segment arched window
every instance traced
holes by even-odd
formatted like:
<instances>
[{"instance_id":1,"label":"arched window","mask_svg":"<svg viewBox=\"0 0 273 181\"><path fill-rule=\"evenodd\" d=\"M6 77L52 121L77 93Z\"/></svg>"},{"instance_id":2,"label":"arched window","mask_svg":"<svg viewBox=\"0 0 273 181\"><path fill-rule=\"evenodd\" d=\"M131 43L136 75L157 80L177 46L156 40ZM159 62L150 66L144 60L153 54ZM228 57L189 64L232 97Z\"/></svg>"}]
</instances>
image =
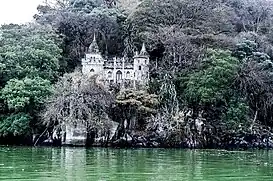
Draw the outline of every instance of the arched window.
<instances>
[{"instance_id":1,"label":"arched window","mask_svg":"<svg viewBox=\"0 0 273 181\"><path fill-rule=\"evenodd\" d=\"M130 76L130 71L127 71L126 76L127 79L131 79L130 78L131 74Z\"/></svg>"},{"instance_id":2,"label":"arched window","mask_svg":"<svg viewBox=\"0 0 273 181\"><path fill-rule=\"evenodd\" d=\"M112 72L110 71L109 70L107 74L108 78L112 78Z\"/></svg>"},{"instance_id":3,"label":"arched window","mask_svg":"<svg viewBox=\"0 0 273 181\"><path fill-rule=\"evenodd\" d=\"M142 69L140 65L139 68L140 71Z\"/></svg>"},{"instance_id":4,"label":"arched window","mask_svg":"<svg viewBox=\"0 0 273 181\"><path fill-rule=\"evenodd\" d=\"M116 76L116 80L118 81L122 79L122 73L119 69L119 71L117 71Z\"/></svg>"},{"instance_id":5,"label":"arched window","mask_svg":"<svg viewBox=\"0 0 273 181\"><path fill-rule=\"evenodd\" d=\"M94 69L91 69L90 71L91 73L95 72Z\"/></svg>"}]
</instances>

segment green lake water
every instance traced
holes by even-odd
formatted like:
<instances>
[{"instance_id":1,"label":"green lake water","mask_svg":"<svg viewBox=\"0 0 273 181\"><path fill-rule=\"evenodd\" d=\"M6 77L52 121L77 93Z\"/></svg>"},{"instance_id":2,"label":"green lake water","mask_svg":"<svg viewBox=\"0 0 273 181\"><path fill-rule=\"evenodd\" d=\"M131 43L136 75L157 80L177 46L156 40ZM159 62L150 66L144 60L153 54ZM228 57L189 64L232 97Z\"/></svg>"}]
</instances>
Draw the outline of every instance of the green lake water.
<instances>
[{"instance_id":1,"label":"green lake water","mask_svg":"<svg viewBox=\"0 0 273 181\"><path fill-rule=\"evenodd\" d=\"M106 149L96 148L92 149L78 148L43 148L9 147L0 147L0 181L15 180L23 181L26 180L39 180L43 181L52 180L83 181L88 180L92 181L98 180L102 181L107 180L119 181L126 180L146 180L165 181L169 180L192 181L273 181L273 151L250 151L246 152L217 150L190 150L168 149Z\"/></svg>"}]
</instances>

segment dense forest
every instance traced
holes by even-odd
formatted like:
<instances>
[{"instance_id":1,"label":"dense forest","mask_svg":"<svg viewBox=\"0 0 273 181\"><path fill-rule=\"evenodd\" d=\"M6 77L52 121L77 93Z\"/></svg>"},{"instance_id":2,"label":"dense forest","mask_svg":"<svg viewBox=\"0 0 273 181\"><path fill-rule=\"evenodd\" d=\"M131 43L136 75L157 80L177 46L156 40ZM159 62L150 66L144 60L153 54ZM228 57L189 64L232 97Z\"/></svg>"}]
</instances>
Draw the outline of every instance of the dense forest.
<instances>
[{"instance_id":1,"label":"dense forest","mask_svg":"<svg viewBox=\"0 0 273 181\"><path fill-rule=\"evenodd\" d=\"M273 2L262 0L56 0L45 2L37 7L38 13L34 15L35 22L22 25L10 24L0 27L0 144L43 144L43 140L51 139L55 143L61 138L62 124L80 122L87 124L90 139L88 145L109 146L205 148L260 148L273 147L273 139L272 135L273 119ZM124 90L117 87L111 91L96 82L94 77L89 79L80 73L81 59L91 42L95 32L99 47L105 57L118 56L132 57L134 52L145 42L150 56L150 84L141 90L129 89ZM118 126L113 137L108 134L115 124Z\"/></svg>"}]
</instances>

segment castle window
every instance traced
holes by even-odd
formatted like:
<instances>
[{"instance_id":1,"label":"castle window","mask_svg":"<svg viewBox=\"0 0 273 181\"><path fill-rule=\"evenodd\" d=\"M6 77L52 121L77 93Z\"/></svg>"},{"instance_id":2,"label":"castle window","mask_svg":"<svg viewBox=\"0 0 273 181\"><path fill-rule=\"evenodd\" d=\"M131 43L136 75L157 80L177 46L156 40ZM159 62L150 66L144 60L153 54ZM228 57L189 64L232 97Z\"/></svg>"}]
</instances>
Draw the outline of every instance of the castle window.
<instances>
[{"instance_id":1,"label":"castle window","mask_svg":"<svg viewBox=\"0 0 273 181\"><path fill-rule=\"evenodd\" d=\"M139 70L141 70L141 66L139 66Z\"/></svg>"},{"instance_id":2,"label":"castle window","mask_svg":"<svg viewBox=\"0 0 273 181\"><path fill-rule=\"evenodd\" d=\"M118 81L122 79L122 73L119 69L119 71L117 71L116 76L116 80Z\"/></svg>"},{"instance_id":3,"label":"castle window","mask_svg":"<svg viewBox=\"0 0 273 181\"><path fill-rule=\"evenodd\" d=\"M126 76L127 79L130 79L130 73L131 72L127 71Z\"/></svg>"},{"instance_id":4,"label":"castle window","mask_svg":"<svg viewBox=\"0 0 273 181\"><path fill-rule=\"evenodd\" d=\"M90 71L91 73L95 72L94 69L91 69Z\"/></svg>"},{"instance_id":5,"label":"castle window","mask_svg":"<svg viewBox=\"0 0 273 181\"><path fill-rule=\"evenodd\" d=\"M147 64L147 60L145 60L145 64Z\"/></svg>"},{"instance_id":6,"label":"castle window","mask_svg":"<svg viewBox=\"0 0 273 181\"><path fill-rule=\"evenodd\" d=\"M108 78L112 78L112 72L110 70L108 73Z\"/></svg>"}]
</instances>

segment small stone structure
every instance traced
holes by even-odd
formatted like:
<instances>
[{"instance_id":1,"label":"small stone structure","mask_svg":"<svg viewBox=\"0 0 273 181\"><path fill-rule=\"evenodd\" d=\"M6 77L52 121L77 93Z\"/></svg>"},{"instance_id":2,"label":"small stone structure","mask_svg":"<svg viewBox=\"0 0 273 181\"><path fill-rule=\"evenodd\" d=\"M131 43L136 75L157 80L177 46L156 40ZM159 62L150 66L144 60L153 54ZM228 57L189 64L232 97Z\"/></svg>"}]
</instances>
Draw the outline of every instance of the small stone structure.
<instances>
[{"instance_id":1,"label":"small stone structure","mask_svg":"<svg viewBox=\"0 0 273 181\"><path fill-rule=\"evenodd\" d=\"M65 130L64 135L62 137L62 145L79 146L84 146L86 145L87 135L87 126L83 124L77 123L76 125L68 124L67 124L63 126L63 130Z\"/></svg>"},{"instance_id":2,"label":"small stone structure","mask_svg":"<svg viewBox=\"0 0 273 181\"><path fill-rule=\"evenodd\" d=\"M140 53L136 52L133 58L123 57L119 58L115 57L111 59L105 59L101 54L99 48L97 44L95 34L94 38L85 56L82 60L82 73L86 75L91 76L96 74L99 75L99 81L103 83L106 87L112 84L118 84L127 87L131 87L144 86L148 84L149 80L149 56L146 50L144 42Z\"/></svg>"}]
</instances>

